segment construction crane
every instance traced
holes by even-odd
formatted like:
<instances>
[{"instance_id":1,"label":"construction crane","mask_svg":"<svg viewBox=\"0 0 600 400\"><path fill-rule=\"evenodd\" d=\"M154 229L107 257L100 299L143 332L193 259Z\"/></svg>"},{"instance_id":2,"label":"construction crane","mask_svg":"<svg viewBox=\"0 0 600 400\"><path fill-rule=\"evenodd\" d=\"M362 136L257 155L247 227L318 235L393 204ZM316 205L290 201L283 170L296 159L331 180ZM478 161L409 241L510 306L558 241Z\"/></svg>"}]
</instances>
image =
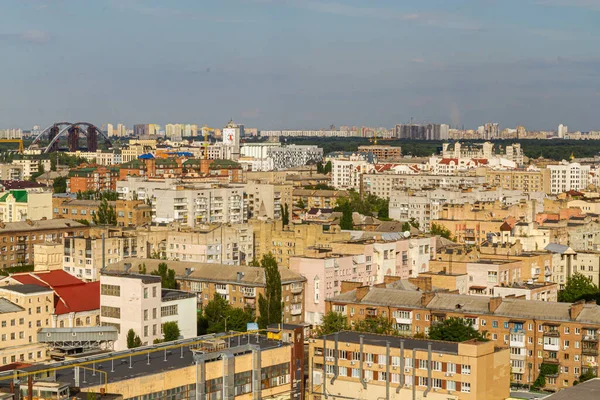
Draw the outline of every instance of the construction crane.
<instances>
[{"instance_id":1,"label":"construction crane","mask_svg":"<svg viewBox=\"0 0 600 400\"><path fill-rule=\"evenodd\" d=\"M369 142L373 143L373 145L377 145L378 143L377 131L375 130L373 130L373 138L368 140L370 141Z\"/></svg>"},{"instance_id":2,"label":"construction crane","mask_svg":"<svg viewBox=\"0 0 600 400\"><path fill-rule=\"evenodd\" d=\"M18 151L19 154L23 154L24 150L23 140L21 139L0 139L0 143L17 143L19 144Z\"/></svg>"},{"instance_id":3,"label":"construction crane","mask_svg":"<svg viewBox=\"0 0 600 400\"><path fill-rule=\"evenodd\" d=\"M215 129L211 128L206 125L202 126L202 130L204 137L204 144L203 142L204 149L204 160L208 159L208 149L209 145L208 136L211 130L214 134Z\"/></svg>"}]
</instances>

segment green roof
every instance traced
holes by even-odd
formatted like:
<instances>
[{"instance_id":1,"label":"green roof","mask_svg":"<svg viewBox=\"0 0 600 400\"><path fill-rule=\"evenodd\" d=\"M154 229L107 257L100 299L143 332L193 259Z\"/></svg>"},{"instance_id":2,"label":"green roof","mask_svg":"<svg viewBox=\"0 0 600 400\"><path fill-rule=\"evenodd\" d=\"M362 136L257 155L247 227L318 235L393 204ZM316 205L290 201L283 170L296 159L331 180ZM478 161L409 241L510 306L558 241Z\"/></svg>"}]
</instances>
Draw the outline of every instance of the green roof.
<instances>
[{"instance_id":1,"label":"green roof","mask_svg":"<svg viewBox=\"0 0 600 400\"><path fill-rule=\"evenodd\" d=\"M4 194L1 198L0 196L0 202L6 202L7 198L8 198L9 194L13 196L16 202L22 203L26 203L28 200L28 195L27 191L23 190L10 190L9 193Z\"/></svg>"},{"instance_id":2,"label":"green roof","mask_svg":"<svg viewBox=\"0 0 600 400\"><path fill-rule=\"evenodd\" d=\"M201 164L201 160L197 159L188 159L182 164L185 166L196 166Z\"/></svg>"},{"instance_id":3,"label":"green roof","mask_svg":"<svg viewBox=\"0 0 600 400\"><path fill-rule=\"evenodd\" d=\"M137 160L132 160L128 162L122 164L121 167L126 168L145 168L145 163L141 161L136 159Z\"/></svg>"},{"instance_id":4,"label":"green roof","mask_svg":"<svg viewBox=\"0 0 600 400\"><path fill-rule=\"evenodd\" d=\"M74 169L69 172L69 177L78 176L83 176L85 177L92 173L97 169L95 168L91 168L88 167L84 168Z\"/></svg>"},{"instance_id":5,"label":"green roof","mask_svg":"<svg viewBox=\"0 0 600 400\"><path fill-rule=\"evenodd\" d=\"M217 159L219 160L214 160L210 166L210 169L235 169L240 168L240 164L234 161L221 159Z\"/></svg>"}]
</instances>

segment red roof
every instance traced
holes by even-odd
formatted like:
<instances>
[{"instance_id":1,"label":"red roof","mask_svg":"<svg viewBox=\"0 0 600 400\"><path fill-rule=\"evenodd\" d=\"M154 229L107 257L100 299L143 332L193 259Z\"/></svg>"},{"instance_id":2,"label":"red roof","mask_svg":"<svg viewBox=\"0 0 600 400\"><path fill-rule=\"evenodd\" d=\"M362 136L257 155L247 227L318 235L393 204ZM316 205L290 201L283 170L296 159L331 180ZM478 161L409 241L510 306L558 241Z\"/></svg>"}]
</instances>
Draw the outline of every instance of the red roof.
<instances>
[{"instance_id":1,"label":"red roof","mask_svg":"<svg viewBox=\"0 0 600 400\"><path fill-rule=\"evenodd\" d=\"M488 164L488 159L480 158L481 159L475 158L471 160L475 161L477 164L484 165Z\"/></svg>"},{"instance_id":2,"label":"red roof","mask_svg":"<svg viewBox=\"0 0 600 400\"><path fill-rule=\"evenodd\" d=\"M100 308L100 281L85 283L76 285L59 287L54 289L56 294L55 303L55 314L64 314L72 312L81 312L85 311L96 310Z\"/></svg>"},{"instance_id":3,"label":"red roof","mask_svg":"<svg viewBox=\"0 0 600 400\"><path fill-rule=\"evenodd\" d=\"M454 164L458 164L458 161L460 161L456 158L442 158L439 163L439 164L448 165L451 163L449 162L454 162Z\"/></svg>"},{"instance_id":4,"label":"red roof","mask_svg":"<svg viewBox=\"0 0 600 400\"><path fill-rule=\"evenodd\" d=\"M42 286L55 288L63 286L75 285L84 283L83 281L66 272L63 270L52 270L54 271L21 273L11 275L12 278L23 284L33 284Z\"/></svg>"},{"instance_id":5,"label":"red roof","mask_svg":"<svg viewBox=\"0 0 600 400\"><path fill-rule=\"evenodd\" d=\"M16 362L8 364L7 364L0 367L0 372L10 371L15 370L19 370L27 368L33 365L33 364L26 363L22 362Z\"/></svg>"}]
</instances>

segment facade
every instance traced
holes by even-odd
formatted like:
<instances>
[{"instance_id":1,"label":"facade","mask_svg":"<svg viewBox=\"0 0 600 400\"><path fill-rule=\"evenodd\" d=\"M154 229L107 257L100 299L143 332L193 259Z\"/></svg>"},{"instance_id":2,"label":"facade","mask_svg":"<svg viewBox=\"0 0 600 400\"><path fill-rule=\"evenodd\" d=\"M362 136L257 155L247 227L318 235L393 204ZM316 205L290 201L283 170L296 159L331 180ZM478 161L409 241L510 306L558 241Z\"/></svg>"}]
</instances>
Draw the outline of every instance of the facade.
<instances>
[{"instance_id":1,"label":"facade","mask_svg":"<svg viewBox=\"0 0 600 400\"><path fill-rule=\"evenodd\" d=\"M399 339L395 337L345 331L313 339L309 345L309 399L320 400L332 393L344 398L365 399L387 398L392 399L432 399L436 400L457 399L473 399L503 400L509 397L511 379L509 361L509 351L505 349L496 349L492 343L471 341L460 343L429 341L425 339Z\"/></svg>"},{"instance_id":2,"label":"facade","mask_svg":"<svg viewBox=\"0 0 600 400\"><path fill-rule=\"evenodd\" d=\"M393 191L399 189L409 189L418 190L428 188L457 189L478 186L486 182L484 177L461 175L451 176L420 174L400 174L378 173L367 173L362 175L361 187L362 193L370 193L386 199L389 199Z\"/></svg>"},{"instance_id":3,"label":"facade","mask_svg":"<svg viewBox=\"0 0 600 400\"><path fill-rule=\"evenodd\" d=\"M133 128L133 135L137 137L148 136L154 136L158 135L160 130L160 126L156 124L136 124Z\"/></svg>"},{"instance_id":4,"label":"facade","mask_svg":"<svg viewBox=\"0 0 600 400\"><path fill-rule=\"evenodd\" d=\"M282 207L288 206L289 211L292 209L292 196L293 186L289 184L275 185L269 184L249 183L244 186L244 194L245 202L248 212L248 219L253 218L268 218L273 220L282 218Z\"/></svg>"},{"instance_id":5,"label":"facade","mask_svg":"<svg viewBox=\"0 0 600 400\"><path fill-rule=\"evenodd\" d=\"M535 168L528 168L524 170L496 170L488 168L479 168L476 173L480 176L485 176L487 183L492 186L509 190L519 190L525 192L539 192L550 193L550 181L549 170L545 169L540 170Z\"/></svg>"},{"instance_id":6,"label":"facade","mask_svg":"<svg viewBox=\"0 0 600 400\"><path fill-rule=\"evenodd\" d=\"M401 147L397 146L381 145L369 145L367 146L359 146L358 149L359 152L369 152L373 154L379 162L388 161L397 161L402 158Z\"/></svg>"},{"instance_id":7,"label":"facade","mask_svg":"<svg viewBox=\"0 0 600 400\"><path fill-rule=\"evenodd\" d=\"M597 375L598 349L598 331L600 327L600 307L595 304L587 304L583 301L571 304L497 297L492 298L437 292L418 292L365 286L361 287L345 285L346 292L327 300L327 310L334 310L347 316L352 325L359 319L381 316L393 321L399 333L405 332L411 335L421 333L428 334L430 325L451 317L469 318L477 330L486 331L491 343L497 347L510 350L511 382L521 384L531 384L537 379L541 365L551 364L558 366L556 374L546 377L545 389L554 391L573 385L580 375L590 370Z\"/></svg>"},{"instance_id":8,"label":"facade","mask_svg":"<svg viewBox=\"0 0 600 400\"><path fill-rule=\"evenodd\" d=\"M34 260L34 245L49 242L53 242L62 243L65 236L73 236L82 237L86 235L90 228L73 220L62 219L60 220L45 220L5 223L0 223L0 268L13 267L19 265L33 264Z\"/></svg>"},{"instance_id":9,"label":"facade","mask_svg":"<svg viewBox=\"0 0 600 400\"><path fill-rule=\"evenodd\" d=\"M550 194L557 194L567 192L571 190L582 191L587 189L590 170L590 166L571 162L563 161L557 165L548 165L550 184Z\"/></svg>"},{"instance_id":10,"label":"facade","mask_svg":"<svg viewBox=\"0 0 600 400\"><path fill-rule=\"evenodd\" d=\"M114 152L103 152L102 150L98 150L95 152L84 152L79 150L75 152L67 152L68 155L73 156L80 158L84 158L87 162L107 166L119 164L121 163L121 157L120 153Z\"/></svg>"},{"instance_id":11,"label":"facade","mask_svg":"<svg viewBox=\"0 0 600 400\"><path fill-rule=\"evenodd\" d=\"M429 124L425 125L409 124L397 124L395 127L395 135L397 139L430 140L447 140L449 133L449 126L445 124Z\"/></svg>"},{"instance_id":12,"label":"facade","mask_svg":"<svg viewBox=\"0 0 600 400\"><path fill-rule=\"evenodd\" d=\"M160 277L151 275L142 275L123 273L102 273L100 279L101 325L117 327L119 336L113 347L117 350L127 349L127 333L132 328L145 345L151 344L157 339L162 339L162 323L173 321L177 322L181 332L196 335L189 326L190 321L196 322L195 299L182 293L178 295L175 291L166 291L163 297ZM165 320L163 320L163 307L176 306L164 310ZM183 300L182 304L179 300Z\"/></svg>"},{"instance_id":13,"label":"facade","mask_svg":"<svg viewBox=\"0 0 600 400\"><path fill-rule=\"evenodd\" d=\"M236 161L240 155L240 141L244 134L244 125L239 125L234 123L231 121L223 128L222 133L223 145L225 154L223 158Z\"/></svg>"},{"instance_id":14,"label":"facade","mask_svg":"<svg viewBox=\"0 0 600 400\"><path fill-rule=\"evenodd\" d=\"M11 180L20 181L24 179L24 169L22 165L8 164L0 164L0 181Z\"/></svg>"},{"instance_id":15,"label":"facade","mask_svg":"<svg viewBox=\"0 0 600 400\"><path fill-rule=\"evenodd\" d=\"M560 289L564 289L568 279L577 273L582 275L590 280L596 286L600 286L600 252L594 251L575 251L573 248L566 245L551 243L544 249L552 254L552 274L551 278L554 283L558 284Z\"/></svg>"},{"instance_id":16,"label":"facade","mask_svg":"<svg viewBox=\"0 0 600 400\"><path fill-rule=\"evenodd\" d=\"M53 218L69 218L93 222L93 217L97 212L102 202L99 200L80 200L63 197L52 197L53 209ZM115 201L108 201L108 205L114 207L117 217L117 225L122 227L137 226L142 226L152 222L152 208L141 200L119 200Z\"/></svg>"},{"instance_id":17,"label":"facade","mask_svg":"<svg viewBox=\"0 0 600 400\"><path fill-rule=\"evenodd\" d=\"M313 145L293 145L278 146L268 147L268 157L273 160L273 168L276 170L281 170L318 163L323 160L323 149Z\"/></svg>"},{"instance_id":18,"label":"facade","mask_svg":"<svg viewBox=\"0 0 600 400\"><path fill-rule=\"evenodd\" d=\"M40 166L43 166L45 172L50 170L50 160L23 159L14 159L11 164L22 167L23 173L23 179L28 179L34 174L38 173Z\"/></svg>"},{"instance_id":19,"label":"facade","mask_svg":"<svg viewBox=\"0 0 600 400\"><path fill-rule=\"evenodd\" d=\"M90 191L116 191L116 182L119 177L119 169L116 167L112 167L108 168L103 166L95 167L89 167L85 167L73 169L69 172L67 184L67 191L70 193L74 193Z\"/></svg>"},{"instance_id":20,"label":"facade","mask_svg":"<svg viewBox=\"0 0 600 400\"><path fill-rule=\"evenodd\" d=\"M52 201L52 192L29 192L26 190L11 190L0 194L0 222L4 223L31 220L52 219L51 207Z\"/></svg>"},{"instance_id":21,"label":"facade","mask_svg":"<svg viewBox=\"0 0 600 400\"><path fill-rule=\"evenodd\" d=\"M343 190L325 190L303 189L294 189L292 193L292 200L294 205L298 205L300 203L304 204L304 209L319 208L333 208L336 206L338 198L348 197L348 192Z\"/></svg>"},{"instance_id":22,"label":"facade","mask_svg":"<svg viewBox=\"0 0 600 400\"><path fill-rule=\"evenodd\" d=\"M351 189L360 190L362 178L362 174L369 172L372 166L369 162L361 159L354 160L334 159L332 162L331 183L333 187L340 190Z\"/></svg>"}]
</instances>

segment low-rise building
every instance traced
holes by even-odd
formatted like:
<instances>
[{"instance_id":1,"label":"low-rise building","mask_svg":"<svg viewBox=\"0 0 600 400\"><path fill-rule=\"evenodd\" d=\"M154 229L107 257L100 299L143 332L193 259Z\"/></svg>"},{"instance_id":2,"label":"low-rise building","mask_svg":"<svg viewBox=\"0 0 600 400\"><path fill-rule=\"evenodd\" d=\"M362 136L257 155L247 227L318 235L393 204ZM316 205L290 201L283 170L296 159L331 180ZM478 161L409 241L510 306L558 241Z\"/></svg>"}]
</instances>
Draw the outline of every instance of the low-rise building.
<instances>
[{"instance_id":1,"label":"low-rise building","mask_svg":"<svg viewBox=\"0 0 600 400\"><path fill-rule=\"evenodd\" d=\"M5 223L10 222L26 221L28 219L32 220L52 219L52 193L48 191L30 192L26 190L11 190L0 194L0 221Z\"/></svg>"},{"instance_id":2,"label":"low-rise building","mask_svg":"<svg viewBox=\"0 0 600 400\"><path fill-rule=\"evenodd\" d=\"M344 331L313 339L309 345L309 399L314 400L325 398L328 393L340 398L439 399L477 399L504 400L509 396L511 379L508 350L495 348L492 342L469 341L460 343L433 341L422 339L401 339L397 337Z\"/></svg>"},{"instance_id":3,"label":"low-rise building","mask_svg":"<svg viewBox=\"0 0 600 400\"><path fill-rule=\"evenodd\" d=\"M116 183L119 178L119 168L114 166L109 167L101 166L86 166L71 169L68 176L67 185L67 191L70 193L74 193L90 191L116 191Z\"/></svg>"},{"instance_id":4,"label":"low-rise building","mask_svg":"<svg viewBox=\"0 0 600 400\"><path fill-rule=\"evenodd\" d=\"M290 184L275 185L267 184L247 183L244 187L244 196L245 202L248 212L248 219L253 218L259 218L282 219L282 211L287 204L289 210L292 210L292 196L293 186Z\"/></svg>"},{"instance_id":5,"label":"low-rise building","mask_svg":"<svg viewBox=\"0 0 600 400\"><path fill-rule=\"evenodd\" d=\"M92 223L95 215L103 201L97 200L80 200L62 196L56 196L52 198L53 218L69 218L77 220L84 220ZM118 200L106 202L109 206L114 208L117 218L117 225L122 227L141 226L152 222L152 208L143 201L139 200Z\"/></svg>"},{"instance_id":6,"label":"low-rise building","mask_svg":"<svg viewBox=\"0 0 600 400\"><path fill-rule=\"evenodd\" d=\"M296 205L303 204L305 209L318 208L335 208L339 198L347 198L349 195L347 191L341 190L326 190L304 189L293 189L292 196L293 204Z\"/></svg>"},{"instance_id":7,"label":"low-rise building","mask_svg":"<svg viewBox=\"0 0 600 400\"><path fill-rule=\"evenodd\" d=\"M0 164L0 180L11 180L20 181L24 179L24 168L22 165L8 164Z\"/></svg>"}]
</instances>

